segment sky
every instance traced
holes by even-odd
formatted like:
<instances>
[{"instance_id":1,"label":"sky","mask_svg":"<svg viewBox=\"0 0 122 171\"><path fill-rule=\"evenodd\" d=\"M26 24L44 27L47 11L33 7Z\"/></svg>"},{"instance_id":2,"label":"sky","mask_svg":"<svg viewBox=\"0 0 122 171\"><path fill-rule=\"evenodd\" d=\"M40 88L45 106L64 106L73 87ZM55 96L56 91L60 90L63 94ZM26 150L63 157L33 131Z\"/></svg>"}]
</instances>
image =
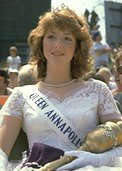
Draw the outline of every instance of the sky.
<instances>
[{"instance_id":1,"label":"sky","mask_svg":"<svg viewBox=\"0 0 122 171\"><path fill-rule=\"evenodd\" d=\"M59 6L63 3L73 9L79 14L84 14L84 13L87 8L90 12L94 9L98 15L100 19L98 25L99 23L100 27L99 30L101 31L103 39L104 42L105 40L105 36L106 38L105 31L105 18L104 5L104 1L106 0L52 0L51 3L51 8L54 9ZM122 4L122 0L110 0L108 1L117 2L121 2Z\"/></svg>"}]
</instances>

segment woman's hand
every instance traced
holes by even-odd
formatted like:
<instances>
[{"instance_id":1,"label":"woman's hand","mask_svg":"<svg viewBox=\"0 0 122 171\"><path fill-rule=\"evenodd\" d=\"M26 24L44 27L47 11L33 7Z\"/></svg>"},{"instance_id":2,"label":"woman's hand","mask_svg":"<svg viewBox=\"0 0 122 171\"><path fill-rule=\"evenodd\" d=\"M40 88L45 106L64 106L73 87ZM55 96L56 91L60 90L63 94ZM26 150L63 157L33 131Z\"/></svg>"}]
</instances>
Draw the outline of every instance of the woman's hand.
<instances>
[{"instance_id":1,"label":"woman's hand","mask_svg":"<svg viewBox=\"0 0 122 171\"><path fill-rule=\"evenodd\" d=\"M122 147L120 146L110 150L103 153L99 153L99 154L83 151L76 151L78 150L73 151L65 152L65 155L68 156L73 156L77 158L71 162L70 163L63 166L55 170L57 171L72 170L84 167L90 165L95 167L106 166L115 166L115 165L117 162L117 157L118 157L122 156Z\"/></svg>"},{"instance_id":2,"label":"woman's hand","mask_svg":"<svg viewBox=\"0 0 122 171\"><path fill-rule=\"evenodd\" d=\"M72 161L72 162L61 167L57 169L56 170L56 171L67 170L72 170L84 167L88 165L91 165L95 167L98 166L99 162L99 158L98 156L99 154L92 153L83 151L68 151L70 152L65 152L65 155L68 156L72 156L76 157L76 159Z\"/></svg>"}]
</instances>

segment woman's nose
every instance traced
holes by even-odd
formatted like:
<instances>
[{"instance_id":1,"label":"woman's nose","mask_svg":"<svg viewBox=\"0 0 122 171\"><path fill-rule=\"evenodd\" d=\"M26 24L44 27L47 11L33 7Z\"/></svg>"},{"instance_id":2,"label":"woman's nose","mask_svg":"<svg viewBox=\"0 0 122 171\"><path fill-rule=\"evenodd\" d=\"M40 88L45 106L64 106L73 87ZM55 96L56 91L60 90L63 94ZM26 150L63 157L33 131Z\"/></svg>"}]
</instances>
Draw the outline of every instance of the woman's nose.
<instances>
[{"instance_id":1,"label":"woman's nose","mask_svg":"<svg viewBox=\"0 0 122 171\"><path fill-rule=\"evenodd\" d=\"M61 39L57 39L55 42L55 47L57 48L61 48L62 46L62 40Z\"/></svg>"}]
</instances>

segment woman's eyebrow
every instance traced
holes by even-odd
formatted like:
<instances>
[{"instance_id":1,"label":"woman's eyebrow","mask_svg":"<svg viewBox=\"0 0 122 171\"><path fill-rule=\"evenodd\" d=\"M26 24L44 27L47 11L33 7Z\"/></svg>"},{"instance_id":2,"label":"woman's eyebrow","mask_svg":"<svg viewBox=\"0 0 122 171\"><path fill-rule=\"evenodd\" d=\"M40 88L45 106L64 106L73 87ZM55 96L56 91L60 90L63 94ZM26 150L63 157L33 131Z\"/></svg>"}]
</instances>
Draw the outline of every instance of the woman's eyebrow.
<instances>
[{"instance_id":1,"label":"woman's eyebrow","mask_svg":"<svg viewBox=\"0 0 122 171\"><path fill-rule=\"evenodd\" d=\"M47 34L52 33L53 34L57 34L57 32L55 31L48 31ZM70 32L64 32L65 35L72 35L70 36L74 35Z\"/></svg>"}]
</instances>

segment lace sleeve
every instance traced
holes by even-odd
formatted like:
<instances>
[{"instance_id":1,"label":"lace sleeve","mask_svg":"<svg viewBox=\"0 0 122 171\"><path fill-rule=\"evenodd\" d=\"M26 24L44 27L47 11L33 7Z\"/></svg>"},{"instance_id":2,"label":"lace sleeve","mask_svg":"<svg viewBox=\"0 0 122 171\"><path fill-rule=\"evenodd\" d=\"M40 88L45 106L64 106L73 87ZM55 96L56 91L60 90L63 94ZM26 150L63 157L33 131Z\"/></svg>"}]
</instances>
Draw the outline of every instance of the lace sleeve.
<instances>
[{"instance_id":1,"label":"lace sleeve","mask_svg":"<svg viewBox=\"0 0 122 171\"><path fill-rule=\"evenodd\" d=\"M0 112L2 115L11 115L21 119L22 117L23 109L23 105L24 103L21 91L20 92L21 88L20 87L16 87L18 88L15 88L11 95L9 97L6 102L2 108Z\"/></svg>"},{"instance_id":2,"label":"lace sleeve","mask_svg":"<svg viewBox=\"0 0 122 171\"><path fill-rule=\"evenodd\" d=\"M119 119L121 118L121 115L115 101L113 96L107 85L103 84L101 87L101 90L99 96L99 105L98 109L99 113L99 116L103 118L104 117L111 115L112 118Z\"/></svg>"}]
</instances>

